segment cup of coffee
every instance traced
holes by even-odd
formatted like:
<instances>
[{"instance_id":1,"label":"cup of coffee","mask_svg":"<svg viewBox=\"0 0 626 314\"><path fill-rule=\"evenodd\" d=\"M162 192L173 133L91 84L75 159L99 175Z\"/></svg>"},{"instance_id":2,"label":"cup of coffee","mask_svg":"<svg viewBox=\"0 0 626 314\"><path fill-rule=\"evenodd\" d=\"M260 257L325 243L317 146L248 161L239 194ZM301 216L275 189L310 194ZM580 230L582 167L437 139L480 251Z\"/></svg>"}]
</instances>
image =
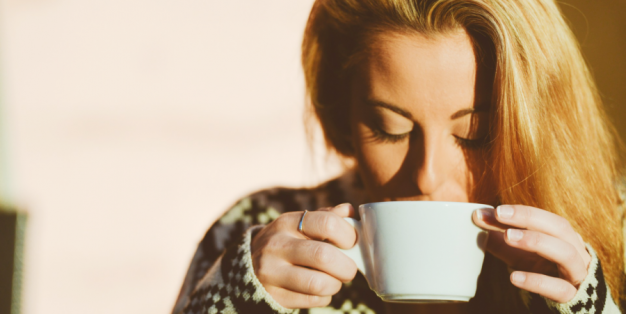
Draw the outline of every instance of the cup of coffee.
<instances>
[{"instance_id":1,"label":"cup of coffee","mask_svg":"<svg viewBox=\"0 0 626 314\"><path fill-rule=\"evenodd\" d=\"M475 295L478 277L481 271L488 233L474 224L471 217L474 210L493 207L489 205L455 202L421 201L395 201L363 204L359 208L361 221L345 218L357 231L357 244L351 249L342 251L354 260L359 270L365 277L370 287L382 300L387 302L420 303L466 302Z\"/></svg>"}]
</instances>

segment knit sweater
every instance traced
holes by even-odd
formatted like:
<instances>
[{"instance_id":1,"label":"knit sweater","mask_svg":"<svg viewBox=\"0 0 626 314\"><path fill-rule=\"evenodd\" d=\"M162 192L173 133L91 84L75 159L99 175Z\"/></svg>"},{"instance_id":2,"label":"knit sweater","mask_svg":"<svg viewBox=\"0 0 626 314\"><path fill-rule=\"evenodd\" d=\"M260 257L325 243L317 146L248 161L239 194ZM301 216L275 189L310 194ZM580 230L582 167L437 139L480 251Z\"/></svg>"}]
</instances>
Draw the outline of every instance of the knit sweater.
<instances>
[{"instance_id":1,"label":"knit sweater","mask_svg":"<svg viewBox=\"0 0 626 314\"><path fill-rule=\"evenodd\" d=\"M174 314L257 313L303 314L346 313L382 314L386 311L383 301L370 289L364 277L359 272L352 282L344 284L328 306L322 308L300 309L287 309L274 300L259 281L254 272L250 250L251 241L255 232L285 212L333 206L343 203L362 204L365 200L365 194L361 182L353 172L349 172L342 176L311 189L298 189L276 188L257 192L242 199L226 212L208 231L199 245L190 265L173 311ZM574 298L566 303L557 303L532 293L517 289L525 307L524 312L533 314L548 313L578 314L595 313L610 314L621 313L612 298L607 284L604 279L600 262L593 248L587 245L588 251L592 257L587 276L581 284ZM487 266L483 264L483 273Z\"/></svg>"}]
</instances>

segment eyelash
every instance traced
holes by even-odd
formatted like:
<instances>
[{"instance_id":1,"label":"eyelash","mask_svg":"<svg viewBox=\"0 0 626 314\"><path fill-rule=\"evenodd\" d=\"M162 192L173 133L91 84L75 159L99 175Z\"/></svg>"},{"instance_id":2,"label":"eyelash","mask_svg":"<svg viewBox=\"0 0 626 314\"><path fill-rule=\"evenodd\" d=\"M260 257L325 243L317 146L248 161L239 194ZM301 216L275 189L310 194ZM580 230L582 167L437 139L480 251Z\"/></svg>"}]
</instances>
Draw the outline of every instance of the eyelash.
<instances>
[{"instance_id":1,"label":"eyelash","mask_svg":"<svg viewBox=\"0 0 626 314\"><path fill-rule=\"evenodd\" d=\"M386 143L396 143L403 140L408 137L411 133L411 132L406 133L402 134L389 134L378 128L372 128L373 135L376 140Z\"/></svg>"},{"instance_id":2,"label":"eyelash","mask_svg":"<svg viewBox=\"0 0 626 314\"><path fill-rule=\"evenodd\" d=\"M486 138L472 140L454 136L457 143L457 144L463 148L472 149L474 150L482 148L487 144Z\"/></svg>"},{"instance_id":3,"label":"eyelash","mask_svg":"<svg viewBox=\"0 0 626 314\"><path fill-rule=\"evenodd\" d=\"M382 142L389 143L396 143L401 141L409 137L412 131L407 133L401 134L389 134L378 128L371 128L374 134L374 138ZM466 139L454 135L456 144L463 148L470 149L479 149L486 145L486 139L474 139L476 140Z\"/></svg>"}]
</instances>

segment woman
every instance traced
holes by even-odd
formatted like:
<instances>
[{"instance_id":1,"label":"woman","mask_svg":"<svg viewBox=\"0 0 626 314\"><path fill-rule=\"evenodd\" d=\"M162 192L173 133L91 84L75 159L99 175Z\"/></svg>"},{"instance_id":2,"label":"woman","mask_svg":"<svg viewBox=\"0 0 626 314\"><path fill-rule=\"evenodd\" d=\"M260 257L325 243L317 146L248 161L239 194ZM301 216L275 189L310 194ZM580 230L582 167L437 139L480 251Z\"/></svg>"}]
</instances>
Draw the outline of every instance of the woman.
<instances>
[{"instance_id":1,"label":"woman","mask_svg":"<svg viewBox=\"0 0 626 314\"><path fill-rule=\"evenodd\" d=\"M354 311L365 313L405 312L428 313L620 313L618 306L624 299L624 268L621 203L614 132L604 115L597 92L572 35L553 0L368 0L318 0L314 5L305 31L302 60L312 109L321 124L328 147L356 163L353 171L313 189L269 189L242 199L210 228L194 257L173 312L182 313L296 313L338 313ZM353 262L336 249L354 246L356 232L341 218L356 215L351 204L391 200L429 200L473 202L495 205L498 210L474 212L473 221L491 233L476 296L468 303L421 305L384 304L369 288ZM320 208L303 216L303 209ZM303 233L296 228L302 220Z\"/></svg>"}]
</instances>

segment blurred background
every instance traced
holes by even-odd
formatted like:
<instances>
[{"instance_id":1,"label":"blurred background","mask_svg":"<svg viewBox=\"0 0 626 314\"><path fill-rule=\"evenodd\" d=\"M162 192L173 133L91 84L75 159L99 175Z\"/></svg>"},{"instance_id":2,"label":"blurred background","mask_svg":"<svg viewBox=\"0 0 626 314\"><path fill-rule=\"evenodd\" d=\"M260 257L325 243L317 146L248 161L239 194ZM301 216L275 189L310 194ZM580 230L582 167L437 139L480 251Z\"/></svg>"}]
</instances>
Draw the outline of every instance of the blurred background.
<instances>
[{"instance_id":1,"label":"blurred background","mask_svg":"<svg viewBox=\"0 0 626 314\"><path fill-rule=\"evenodd\" d=\"M0 0L0 111L1 115L0 194L3 200L29 213L25 244L22 313L170 313L196 245L212 222L238 198L257 189L278 185L291 186L314 185L338 173L338 166L331 162L328 166L319 142L313 155L307 144L302 121L304 91L299 59L300 38L313 0L220 1L202 0ZM561 3L596 77L610 113L622 135L626 135L626 18L626 0L569 0Z\"/></svg>"}]
</instances>

